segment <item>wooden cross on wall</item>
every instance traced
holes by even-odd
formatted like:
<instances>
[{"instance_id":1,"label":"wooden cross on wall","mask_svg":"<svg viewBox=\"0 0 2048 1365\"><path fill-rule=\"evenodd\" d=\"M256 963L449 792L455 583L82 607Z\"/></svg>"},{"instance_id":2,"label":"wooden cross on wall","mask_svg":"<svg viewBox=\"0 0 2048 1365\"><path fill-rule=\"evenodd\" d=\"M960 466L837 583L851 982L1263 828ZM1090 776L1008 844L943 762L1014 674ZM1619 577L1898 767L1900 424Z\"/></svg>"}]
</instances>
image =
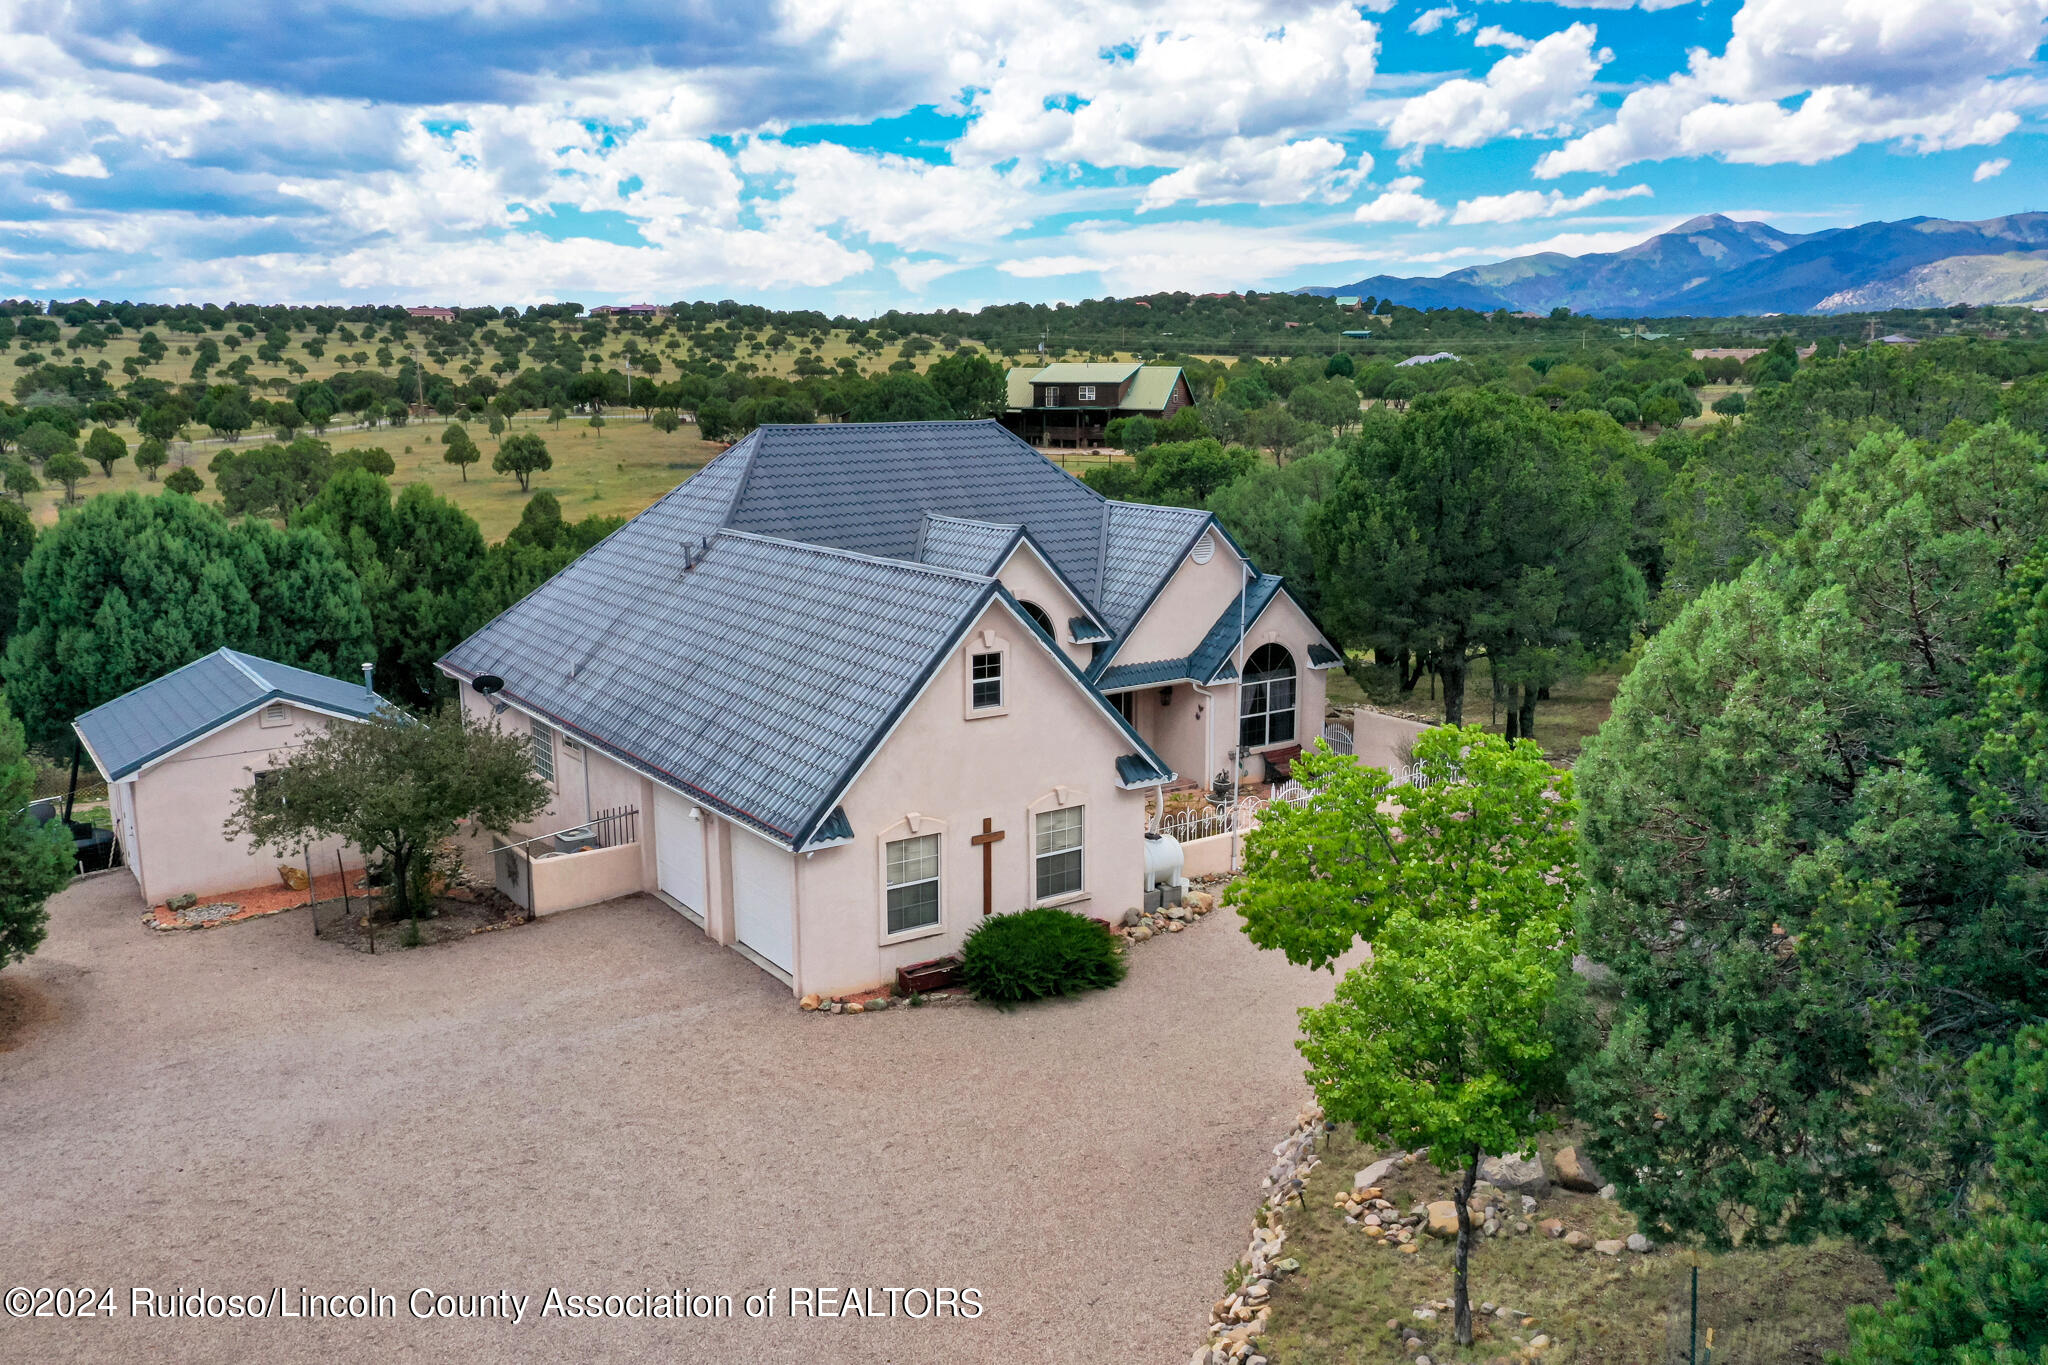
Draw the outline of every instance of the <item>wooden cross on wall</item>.
<instances>
[{"instance_id":1,"label":"wooden cross on wall","mask_svg":"<svg viewBox=\"0 0 2048 1365\"><path fill-rule=\"evenodd\" d=\"M982 822L982 832L972 837L970 843L981 848L983 855L983 912L985 917L992 914L992 860L993 846L1004 839L1006 832L992 829L992 820L985 817Z\"/></svg>"}]
</instances>

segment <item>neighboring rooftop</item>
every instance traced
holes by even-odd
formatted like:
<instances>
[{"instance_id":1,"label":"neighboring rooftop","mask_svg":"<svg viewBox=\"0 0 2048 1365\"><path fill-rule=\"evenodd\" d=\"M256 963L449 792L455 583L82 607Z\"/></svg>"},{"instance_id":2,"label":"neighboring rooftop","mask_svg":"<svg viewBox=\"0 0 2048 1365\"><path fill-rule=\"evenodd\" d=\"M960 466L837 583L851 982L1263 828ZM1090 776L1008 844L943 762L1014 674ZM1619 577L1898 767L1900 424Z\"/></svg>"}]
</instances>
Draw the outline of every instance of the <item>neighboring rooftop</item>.
<instances>
[{"instance_id":1,"label":"neighboring rooftop","mask_svg":"<svg viewBox=\"0 0 2048 1365\"><path fill-rule=\"evenodd\" d=\"M1405 367L1429 364L1446 361L1456 361L1460 359L1456 354L1446 351L1409 357L1395 363L1395 367Z\"/></svg>"},{"instance_id":2,"label":"neighboring rooftop","mask_svg":"<svg viewBox=\"0 0 2048 1365\"><path fill-rule=\"evenodd\" d=\"M359 680L345 681L223 647L87 712L75 720L74 727L109 781L120 781L187 744L272 701L283 700L341 716L368 718L386 703Z\"/></svg>"}]
</instances>

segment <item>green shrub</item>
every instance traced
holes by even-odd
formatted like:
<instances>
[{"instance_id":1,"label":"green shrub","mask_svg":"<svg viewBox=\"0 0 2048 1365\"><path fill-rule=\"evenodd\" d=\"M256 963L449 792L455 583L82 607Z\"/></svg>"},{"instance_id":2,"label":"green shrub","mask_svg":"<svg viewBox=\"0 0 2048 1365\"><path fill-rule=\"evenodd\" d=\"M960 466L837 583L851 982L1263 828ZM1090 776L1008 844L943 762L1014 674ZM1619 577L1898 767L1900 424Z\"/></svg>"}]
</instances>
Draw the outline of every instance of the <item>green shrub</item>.
<instances>
[{"instance_id":1,"label":"green shrub","mask_svg":"<svg viewBox=\"0 0 2048 1365\"><path fill-rule=\"evenodd\" d=\"M961 982L976 998L999 1006L1113 986L1122 980L1127 966L1114 938L1099 921L1059 908L1038 908L986 918L967 935L962 948Z\"/></svg>"}]
</instances>

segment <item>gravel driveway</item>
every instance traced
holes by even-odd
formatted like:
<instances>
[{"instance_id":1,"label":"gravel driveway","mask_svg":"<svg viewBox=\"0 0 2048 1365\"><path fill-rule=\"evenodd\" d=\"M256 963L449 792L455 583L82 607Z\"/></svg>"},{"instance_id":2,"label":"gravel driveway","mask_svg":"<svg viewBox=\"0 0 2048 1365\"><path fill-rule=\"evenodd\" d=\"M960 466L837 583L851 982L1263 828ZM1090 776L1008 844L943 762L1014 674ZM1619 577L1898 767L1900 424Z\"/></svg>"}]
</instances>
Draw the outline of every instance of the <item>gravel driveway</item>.
<instances>
[{"instance_id":1,"label":"gravel driveway","mask_svg":"<svg viewBox=\"0 0 2048 1365\"><path fill-rule=\"evenodd\" d=\"M35 958L6 972L47 996L55 1016L0 1062L0 1285L113 1287L114 1321L0 1321L0 1353L17 1360L587 1359L741 1361L1186 1361L1248 1225L1267 1155L1307 1096L1292 1043L1295 1006L1328 998L1331 982L1250 947L1226 910L1184 934L1135 948L1132 974L1119 990L1008 1014L963 1005L856 1017L804 1016L769 978L652 900L633 898L449 945L371 958L315 942L303 911L198 933L147 933L132 880L115 874L79 883L53 902L50 938ZM229 1293L392 1293L396 1320L134 1321L133 1286ZM779 1291L776 1317L687 1322L536 1319L551 1287L568 1294ZM790 1286L971 1287L980 1290L979 1318L788 1317ZM526 1323L414 1320L407 1299L417 1290L531 1295Z\"/></svg>"}]
</instances>

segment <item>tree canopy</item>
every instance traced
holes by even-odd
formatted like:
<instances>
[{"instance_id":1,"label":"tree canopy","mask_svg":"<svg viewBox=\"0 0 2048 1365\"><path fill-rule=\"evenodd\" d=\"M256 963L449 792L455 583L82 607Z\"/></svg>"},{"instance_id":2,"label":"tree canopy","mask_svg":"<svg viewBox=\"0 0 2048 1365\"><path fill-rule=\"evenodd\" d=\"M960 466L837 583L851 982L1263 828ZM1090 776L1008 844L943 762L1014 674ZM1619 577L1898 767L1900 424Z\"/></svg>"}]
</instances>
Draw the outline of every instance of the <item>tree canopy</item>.
<instances>
[{"instance_id":1,"label":"tree canopy","mask_svg":"<svg viewBox=\"0 0 2048 1365\"><path fill-rule=\"evenodd\" d=\"M39 824L16 814L30 803L34 786L34 768L27 758L22 727L10 711L5 696L0 694L0 968L24 959L40 945L47 927L46 900L70 881L76 857L69 828L58 820Z\"/></svg>"}]
</instances>

